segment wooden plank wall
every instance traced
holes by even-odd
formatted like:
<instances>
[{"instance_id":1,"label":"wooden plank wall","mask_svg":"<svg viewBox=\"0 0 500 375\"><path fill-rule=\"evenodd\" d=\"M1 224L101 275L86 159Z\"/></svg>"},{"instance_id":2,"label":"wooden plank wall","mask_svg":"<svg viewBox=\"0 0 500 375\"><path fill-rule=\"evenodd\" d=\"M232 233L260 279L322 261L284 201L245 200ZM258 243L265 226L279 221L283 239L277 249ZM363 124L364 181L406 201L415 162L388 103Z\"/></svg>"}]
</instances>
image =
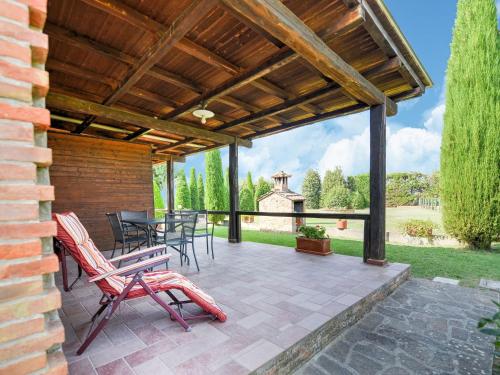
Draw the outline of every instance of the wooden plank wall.
<instances>
[{"instance_id":1,"label":"wooden plank wall","mask_svg":"<svg viewBox=\"0 0 500 375\"><path fill-rule=\"evenodd\" d=\"M105 213L127 209L132 210L142 210L147 209L152 213L153 209L152 170L151 150L149 146L129 143L120 141L106 140L67 134L49 133L48 144L53 153L53 163L50 169L51 182L55 189L55 200L52 207L52 212L74 211L85 226L98 248L104 250L112 248L114 242L111 230Z\"/></svg>"}]
</instances>

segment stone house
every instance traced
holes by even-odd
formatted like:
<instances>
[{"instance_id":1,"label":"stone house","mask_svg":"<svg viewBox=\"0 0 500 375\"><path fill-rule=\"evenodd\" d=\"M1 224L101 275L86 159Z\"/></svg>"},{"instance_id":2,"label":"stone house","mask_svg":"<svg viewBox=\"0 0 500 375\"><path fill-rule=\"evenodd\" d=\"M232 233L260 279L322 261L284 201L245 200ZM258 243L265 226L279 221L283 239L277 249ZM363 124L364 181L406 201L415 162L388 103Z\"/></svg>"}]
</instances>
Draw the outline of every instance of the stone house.
<instances>
[{"instance_id":1,"label":"stone house","mask_svg":"<svg viewBox=\"0 0 500 375\"><path fill-rule=\"evenodd\" d=\"M304 202L305 198L300 194L291 191L288 187L288 179L292 176L282 171L273 175L274 186L272 191L262 196L258 200L258 207L260 212L304 212ZM263 230L289 232L296 232L298 226L304 222L305 219L285 217L269 217L261 216L259 219L259 229Z\"/></svg>"}]
</instances>

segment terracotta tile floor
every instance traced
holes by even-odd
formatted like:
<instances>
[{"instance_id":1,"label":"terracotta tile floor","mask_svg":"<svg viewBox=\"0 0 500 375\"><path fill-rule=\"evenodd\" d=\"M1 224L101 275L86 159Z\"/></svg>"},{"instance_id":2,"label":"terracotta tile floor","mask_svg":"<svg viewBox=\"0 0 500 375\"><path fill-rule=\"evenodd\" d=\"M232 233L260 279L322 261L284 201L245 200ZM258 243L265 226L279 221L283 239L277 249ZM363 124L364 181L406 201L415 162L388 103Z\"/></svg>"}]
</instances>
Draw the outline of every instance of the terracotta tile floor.
<instances>
[{"instance_id":1,"label":"terracotta tile floor","mask_svg":"<svg viewBox=\"0 0 500 375\"><path fill-rule=\"evenodd\" d=\"M214 239L215 262L206 254L203 241L197 243L197 252L201 270L198 274L194 265L181 267L177 253L173 254L169 268L185 275L214 297L229 316L226 322L203 320L192 323L192 332L186 332L148 297L125 302L104 330L81 357L76 355L76 351L86 334L90 317L97 309L101 290L84 280L77 283L71 292L62 292L63 304L60 314L66 330L65 350L71 374L208 374L245 374L257 368L304 337L327 321L401 273L408 266L394 263L384 268L364 265L360 258L338 255L320 257L297 253L291 248L246 242L231 245L224 239ZM76 275L76 265L69 259L70 277ZM57 284L62 285L61 276L56 275Z\"/></svg>"}]
</instances>

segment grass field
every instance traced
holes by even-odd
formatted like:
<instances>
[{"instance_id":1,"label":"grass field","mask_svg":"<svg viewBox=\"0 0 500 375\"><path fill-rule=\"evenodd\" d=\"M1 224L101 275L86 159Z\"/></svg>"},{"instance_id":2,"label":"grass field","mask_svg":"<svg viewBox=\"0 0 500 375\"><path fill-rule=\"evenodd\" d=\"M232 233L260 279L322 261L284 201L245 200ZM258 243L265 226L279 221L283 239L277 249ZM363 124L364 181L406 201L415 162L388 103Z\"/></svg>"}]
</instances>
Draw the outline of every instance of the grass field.
<instances>
[{"instance_id":1,"label":"grass field","mask_svg":"<svg viewBox=\"0 0 500 375\"><path fill-rule=\"evenodd\" d=\"M435 223L439 227L434 231L436 235L443 233L442 228L442 219L441 212L437 210L426 209L418 206L403 206L399 207L386 207L386 230L390 232L401 233L400 227L402 223L410 219L430 220ZM307 223L313 225L319 224L328 227L333 227L337 224L335 220L316 219L307 219ZM362 230L363 225L362 221L349 220L349 228ZM369 213L368 209L363 210L356 210L356 213ZM308 210L307 212L315 213L320 212L326 212L321 210Z\"/></svg>"},{"instance_id":2,"label":"grass field","mask_svg":"<svg viewBox=\"0 0 500 375\"><path fill-rule=\"evenodd\" d=\"M416 277L431 278L438 276L460 279L461 286L477 287L480 278L500 280L500 248L492 251L473 251L461 249L433 247L418 247L394 245L387 244L386 249L386 256L389 262L397 262L411 264L412 275ZM242 237L243 241L272 244L290 247L295 247L295 235L284 233L265 232L250 230L243 230ZM362 241L333 239L332 248L336 253L362 257ZM227 238L227 227L216 227L215 236Z\"/></svg>"}]
</instances>

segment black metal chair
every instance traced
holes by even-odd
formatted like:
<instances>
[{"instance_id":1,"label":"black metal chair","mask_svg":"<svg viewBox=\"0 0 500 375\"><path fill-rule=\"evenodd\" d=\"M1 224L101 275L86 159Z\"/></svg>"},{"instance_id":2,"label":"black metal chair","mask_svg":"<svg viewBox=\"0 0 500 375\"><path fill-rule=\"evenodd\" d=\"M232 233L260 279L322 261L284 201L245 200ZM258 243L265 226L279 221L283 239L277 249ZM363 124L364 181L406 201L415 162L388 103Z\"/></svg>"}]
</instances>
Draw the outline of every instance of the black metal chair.
<instances>
[{"instance_id":1,"label":"black metal chair","mask_svg":"<svg viewBox=\"0 0 500 375\"><path fill-rule=\"evenodd\" d=\"M192 251L196 266L198 271L200 270L197 260L195 249L195 237L198 214L197 212L192 212L188 213L182 213L182 229L185 245L184 250L187 257L187 244L191 244Z\"/></svg>"},{"instance_id":2,"label":"black metal chair","mask_svg":"<svg viewBox=\"0 0 500 375\"><path fill-rule=\"evenodd\" d=\"M122 223L122 226L126 234L133 235L132 231L137 233L134 235L139 235L139 232L142 231L147 235L147 231L145 228L129 223L123 221L138 219L149 219L149 213L147 210L139 211L133 211L123 210L119 212L119 218Z\"/></svg>"},{"instance_id":3,"label":"black metal chair","mask_svg":"<svg viewBox=\"0 0 500 375\"><path fill-rule=\"evenodd\" d=\"M183 264L183 260L186 259L186 261L189 265L189 258L186 256L184 251L185 243L181 220L180 215L174 214L166 214L165 217L165 222L163 228L155 228L152 235L153 239L153 243L156 245L163 245L170 246L180 254L180 259L181 267Z\"/></svg>"},{"instance_id":4,"label":"black metal chair","mask_svg":"<svg viewBox=\"0 0 500 375\"><path fill-rule=\"evenodd\" d=\"M197 229L194 235L195 238L206 238L206 246L207 254L209 254L209 238L210 240L210 246L212 258L214 260L213 236L214 232L214 223L208 221L208 215L207 211L198 211L197 223L198 223ZM211 229L209 229L209 225L211 225Z\"/></svg>"},{"instance_id":5,"label":"black metal chair","mask_svg":"<svg viewBox=\"0 0 500 375\"><path fill-rule=\"evenodd\" d=\"M128 253L140 248L143 245L148 243L148 238L146 234L142 234L136 229L132 232L126 232L124 229L118 213L106 213L113 233L114 239L114 246L111 258L113 258L118 243L122 244L122 249L121 254L123 255L125 251L125 246L128 245ZM131 245L136 243L136 246L132 248Z\"/></svg>"}]
</instances>

